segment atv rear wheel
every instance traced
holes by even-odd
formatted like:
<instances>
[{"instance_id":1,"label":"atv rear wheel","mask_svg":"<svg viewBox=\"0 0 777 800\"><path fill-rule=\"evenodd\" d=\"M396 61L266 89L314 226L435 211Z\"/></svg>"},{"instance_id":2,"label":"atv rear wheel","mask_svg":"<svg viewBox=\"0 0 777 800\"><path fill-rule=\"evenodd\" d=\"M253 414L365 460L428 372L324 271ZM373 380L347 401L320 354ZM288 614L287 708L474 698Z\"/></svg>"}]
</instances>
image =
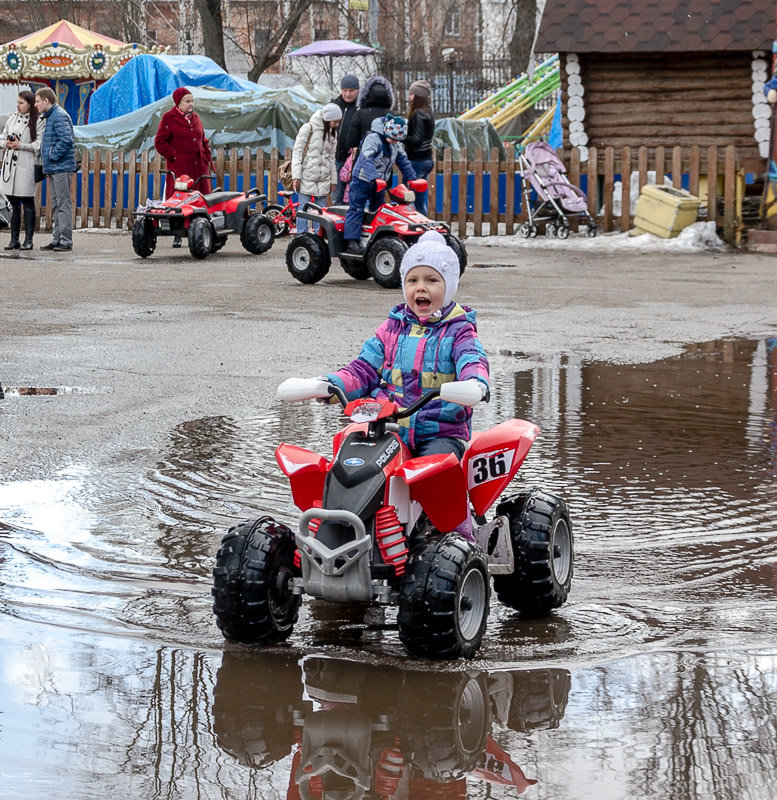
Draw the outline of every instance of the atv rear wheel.
<instances>
[{"instance_id":1,"label":"atv rear wheel","mask_svg":"<svg viewBox=\"0 0 777 800\"><path fill-rule=\"evenodd\" d=\"M267 216L263 214L253 214L247 219L241 235L241 243L248 252L258 255L268 251L272 246L275 240L275 227L271 219Z\"/></svg>"},{"instance_id":2,"label":"atv rear wheel","mask_svg":"<svg viewBox=\"0 0 777 800\"><path fill-rule=\"evenodd\" d=\"M226 235L221 237L214 237L213 243L211 249L212 254L220 250L226 245L228 238Z\"/></svg>"},{"instance_id":3,"label":"atv rear wheel","mask_svg":"<svg viewBox=\"0 0 777 800\"><path fill-rule=\"evenodd\" d=\"M302 233L296 235L289 243L286 253L286 262L288 270L295 279L305 284L311 284L319 281L329 272L330 260L324 241L319 237L310 233Z\"/></svg>"},{"instance_id":4,"label":"atv rear wheel","mask_svg":"<svg viewBox=\"0 0 777 800\"><path fill-rule=\"evenodd\" d=\"M397 620L400 640L409 654L434 658L472 658L480 647L489 611L490 589L486 558L478 546L455 533L449 533L442 538L418 546L411 552L400 589L399 604Z\"/></svg>"},{"instance_id":5,"label":"atv rear wheel","mask_svg":"<svg viewBox=\"0 0 777 800\"><path fill-rule=\"evenodd\" d=\"M188 244L189 250L192 256L198 259L204 259L211 253L214 237L213 229L210 220L203 216L198 216L191 220L188 230Z\"/></svg>"},{"instance_id":6,"label":"atv rear wheel","mask_svg":"<svg viewBox=\"0 0 777 800\"><path fill-rule=\"evenodd\" d=\"M266 515L254 521L244 522L230 529L224 538L217 553L212 594L214 598L213 608L218 626L226 638L248 643L273 642L282 641L289 636L297 619L301 597L292 592L295 545L293 531Z\"/></svg>"},{"instance_id":7,"label":"atv rear wheel","mask_svg":"<svg viewBox=\"0 0 777 800\"><path fill-rule=\"evenodd\" d=\"M146 258L150 256L154 253L157 242L157 237L155 228L152 220L146 217L140 217L134 222L132 232L132 244L134 252L142 258Z\"/></svg>"},{"instance_id":8,"label":"atv rear wheel","mask_svg":"<svg viewBox=\"0 0 777 800\"><path fill-rule=\"evenodd\" d=\"M401 285L400 270L401 261L408 247L402 240L389 236L380 239L370 246L366 254L366 262L370 273L375 282L384 288L396 288Z\"/></svg>"},{"instance_id":9,"label":"atv rear wheel","mask_svg":"<svg viewBox=\"0 0 777 800\"><path fill-rule=\"evenodd\" d=\"M284 210L282 206L277 204L268 204L263 210L263 212L273 223L276 238L279 238L289 232L289 226L287 221L282 214Z\"/></svg>"},{"instance_id":10,"label":"atv rear wheel","mask_svg":"<svg viewBox=\"0 0 777 800\"><path fill-rule=\"evenodd\" d=\"M526 616L541 616L560 606L566 601L572 582L574 553L572 529L566 505L562 499L537 489L519 494L497 507L497 514L507 514L510 521L510 531L516 569L512 575L494 575L494 588L500 601Z\"/></svg>"},{"instance_id":11,"label":"atv rear wheel","mask_svg":"<svg viewBox=\"0 0 777 800\"><path fill-rule=\"evenodd\" d=\"M456 254L459 261L460 275L464 274L467 264L467 255L465 247L459 239L454 234L449 234L445 236L445 238L448 245Z\"/></svg>"}]
</instances>

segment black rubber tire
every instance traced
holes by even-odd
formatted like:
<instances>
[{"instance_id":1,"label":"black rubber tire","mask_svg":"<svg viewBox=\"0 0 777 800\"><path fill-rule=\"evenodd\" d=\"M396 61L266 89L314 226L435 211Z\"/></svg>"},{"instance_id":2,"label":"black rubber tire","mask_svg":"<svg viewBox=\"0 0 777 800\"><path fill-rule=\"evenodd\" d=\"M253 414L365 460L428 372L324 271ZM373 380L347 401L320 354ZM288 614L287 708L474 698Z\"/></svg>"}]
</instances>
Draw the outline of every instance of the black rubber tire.
<instances>
[{"instance_id":1,"label":"black rubber tire","mask_svg":"<svg viewBox=\"0 0 777 800\"><path fill-rule=\"evenodd\" d=\"M357 280L366 280L370 278L370 270L365 260L358 260L341 258L340 262L344 271L351 277Z\"/></svg>"},{"instance_id":2,"label":"black rubber tire","mask_svg":"<svg viewBox=\"0 0 777 800\"><path fill-rule=\"evenodd\" d=\"M538 489L533 489L515 496L497 506L497 514L508 514L515 567L513 575L494 575L494 589L501 602L528 617L542 616L566 602L573 578L574 545L571 524L566 504L561 498Z\"/></svg>"},{"instance_id":3,"label":"black rubber tire","mask_svg":"<svg viewBox=\"0 0 777 800\"><path fill-rule=\"evenodd\" d=\"M134 222L132 230L132 244L134 252L142 258L146 258L150 256L155 252L157 241L156 231L154 227L153 221L145 217L140 217Z\"/></svg>"},{"instance_id":4,"label":"black rubber tire","mask_svg":"<svg viewBox=\"0 0 777 800\"><path fill-rule=\"evenodd\" d=\"M331 261L324 242L320 237L310 233L302 233L294 236L287 247L286 254L287 269L294 278L304 284L312 284L321 280L328 272Z\"/></svg>"},{"instance_id":5,"label":"black rubber tire","mask_svg":"<svg viewBox=\"0 0 777 800\"><path fill-rule=\"evenodd\" d=\"M460 277L464 272L467 265L467 252L462 242L454 234L447 234L445 238L447 243L455 252L459 261L460 271Z\"/></svg>"},{"instance_id":6,"label":"black rubber tire","mask_svg":"<svg viewBox=\"0 0 777 800\"><path fill-rule=\"evenodd\" d=\"M295 545L293 531L268 516L252 521L244 522L230 529L223 539L216 557L216 565L213 570L213 609L219 627L226 638L246 643L265 643L285 640L291 633L298 616L301 596L291 592L291 579L295 576L294 559Z\"/></svg>"},{"instance_id":7,"label":"black rubber tire","mask_svg":"<svg viewBox=\"0 0 777 800\"><path fill-rule=\"evenodd\" d=\"M401 286L400 268L401 262L408 247L403 241L392 236L386 236L379 239L368 248L365 259L370 274L376 283L384 288L392 289Z\"/></svg>"},{"instance_id":8,"label":"black rubber tire","mask_svg":"<svg viewBox=\"0 0 777 800\"><path fill-rule=\"evenodd\" d=\"M211 253L213 242L215 238L212 225L209 219L203 216L199 216L192 219L188 229L188 247L192 256L198 259L204 259Z\"/></svg>"},{"instance_id":9,"label":"black rubber tire","mask_svg":"<svg viewBox=\"0 0 777 800\"><path fill-rule=\"evenodd\" d=\"M275 227L271 219L263 214L252 214L246 221L245 225L241 234L241 244L247 251L253 254L258 255L268 251L273 246L275 239Z\"/></svg>"},{"instance_id":10,"label":"black rubber tire","mask_svg":"<svg viewBox=\"0 0 777 800\"><path fill-rule=\"evenodd\" d=\"M557 728L564 715L571 686L571 676L568 670L555 668L522 671L513 673L514 681L508 719L508 727L515 732L524 732Z\"/></svg>"},{"instance_id":11,"label":"black rubber tire","mask_svg":"<svg viewBox=\"0 0 777 800\"><path fill-rule=\"evenodd\" d=\"M414 690L421 689L421 693L413 693L403 704L403 731L407 737L413 765L425 779L441 784L463 779L476 767L483 756L491 726L491 704L486 673L471 674L463 673L428 674L422 681L416 679L410 684ZM424 698L420 705L419 698Z\"/></svg>"},{"instance_id":12,"label":"black rubber tire","mask_svg":"<svg viewBox=\"0 0 777 800\"><path fill-rule=\"evenodd\" d=\"M271 219L273 223L276 239L285 235L289 232L289 224L283 216L283 206L276 204L269 204L264 208L262 213Z\"/></svg>"},{"instance_id":13,"label":"black rubber tire","mask_svg":"<svg viewBox=\"0 0 777 800\"><path fill-rule=\"evenodd\" d=\"M228 236L224 236L220 237L215 237L211 248L211 252L213 253L217 252L223 248L226 244L228 240Z\"/></svg>"},{"instance_id":14,"label":"black rubber tire","mask_svg":"<svg viewBox=\"0 0 777 800\"><path fill-rule=\"evenodd\" d=\"M486 558L478 546L455 533L448 533L444 537L417 546L410 554L400 588L399 605L397 617L400 641L409 654L431 658L472 658L479 649L485 629L489 610L490 588Z\"/></svg>"}]
</instances>

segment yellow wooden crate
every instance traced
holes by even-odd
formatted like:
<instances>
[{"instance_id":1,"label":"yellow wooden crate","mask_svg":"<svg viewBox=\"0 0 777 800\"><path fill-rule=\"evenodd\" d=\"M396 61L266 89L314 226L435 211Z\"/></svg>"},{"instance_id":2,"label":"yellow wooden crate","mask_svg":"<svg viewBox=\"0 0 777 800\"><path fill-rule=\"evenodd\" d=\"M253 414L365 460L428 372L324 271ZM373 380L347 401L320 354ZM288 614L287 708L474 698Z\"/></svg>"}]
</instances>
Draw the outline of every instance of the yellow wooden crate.
<instances>
[{"instance_id":1,"label":"yellow wooden crate","mask_svg":"<svg viewBox=\"0 0 777 800\"><path fill-rule=\"evenodd\" d=\"M635 208L634 221L637 233L648 232L663 238L672 238L678 235L683 229L697 220L700 203L699 198L682 189L666 186L647 184L642 189Z\"/></svg>"}]
</instances>

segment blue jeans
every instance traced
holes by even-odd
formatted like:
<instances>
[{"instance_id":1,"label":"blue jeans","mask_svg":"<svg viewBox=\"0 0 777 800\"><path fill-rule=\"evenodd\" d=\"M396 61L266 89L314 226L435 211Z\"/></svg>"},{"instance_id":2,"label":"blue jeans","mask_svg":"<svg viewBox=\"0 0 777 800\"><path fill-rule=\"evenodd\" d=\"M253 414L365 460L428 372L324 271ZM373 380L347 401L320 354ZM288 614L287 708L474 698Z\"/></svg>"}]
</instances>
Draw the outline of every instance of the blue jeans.
<instances>
[{"instance_id":1,"label":"blue jeans","mask_svg":"<svg viewBox=\"0 0 777 800\"><path fill-rule=\"evenodd\" d=\"M315 196L298 192L297 195L299 202L299 210L303 209L305 203L310 202L315 202ZM297 233L307 232L308 230L309 220L297 216L296 227ZM319 227L319 223L313 223L313 232L317 234Z\"/></svg>"},{"instance_id":2,"label":"blue jeans","mask_svg":"<svg viewBox=\"0 0 777 800\"><path fill-rule=\"evenodd\" d=\"M370 211L376 211L383 201L382 193L375 191L371 182L355 179L350 182L349 199L349 206L345 220L343 236L344 240L361 240L361 235L365 206L369 205Z\"/></svg>"},{"instance_id":3,"label":"blue jeans","mask_svg":"<svg viewBox=\"0 0 777 800\"><path fill-rule=\"evenodd\" d=\"M418 179L427 178L434 166L434 162L431 158L419 160L411 160L411 164L415 172ZM416 192L415 208L424 215L428 215L428 192Z\"/></svg>"},{"instance_id":4,"label":"blue jeans","mask_svg":"<svg viewBox=\"0 0 777 800\"><path fill-rule=\"evenodd\" d=\"M428 439L416 444L413 453L414 457L436 454L454 453L460 461L466 449L466 443L464 440L452 437L438 437L436 438Z\"/></svg>"},{"instance_id":5,"label":"blue jeans","mask_svg":"<svg viewBox=\"0 0 777 800\"><path fill-rule=\"evenodd\" d=\"M345 161L335 160L337 179L337 184L332 196L332 205L337 205L342 203L345 190L347 184L342 181L339 176L341 170L344 165Z\"/></svg>"}]
</instances>

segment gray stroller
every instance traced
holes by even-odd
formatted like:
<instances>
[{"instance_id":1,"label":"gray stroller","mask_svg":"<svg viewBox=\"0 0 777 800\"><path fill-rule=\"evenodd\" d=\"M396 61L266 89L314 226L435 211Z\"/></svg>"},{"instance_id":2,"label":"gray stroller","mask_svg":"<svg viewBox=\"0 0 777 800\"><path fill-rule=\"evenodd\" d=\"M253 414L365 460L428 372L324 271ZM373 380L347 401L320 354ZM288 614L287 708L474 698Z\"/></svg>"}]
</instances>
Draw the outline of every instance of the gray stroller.
<instances>
[{"instance_id":1,"label":"gray stroller","mask_svg":"<svg viewBox=\"0 0 777 800\"><path fill-rule=\"evenodd\" d=\"M537 236L537 222L545 222L545 236L565 239L569 236L570 226L569 217L577 217L581 225L585 224L587 237L596 237L596 223L588 211L587 196L581 189L570 182L566 176L566 169L553 148L543 142L535 142L528 145L519 156L519 171L522 177L523 195L528 214L528 222L522 224L518 232L521 237L526 238ZM532 189L535 195L536 208L532 204Z\"/></svg>"}]
</instances>

